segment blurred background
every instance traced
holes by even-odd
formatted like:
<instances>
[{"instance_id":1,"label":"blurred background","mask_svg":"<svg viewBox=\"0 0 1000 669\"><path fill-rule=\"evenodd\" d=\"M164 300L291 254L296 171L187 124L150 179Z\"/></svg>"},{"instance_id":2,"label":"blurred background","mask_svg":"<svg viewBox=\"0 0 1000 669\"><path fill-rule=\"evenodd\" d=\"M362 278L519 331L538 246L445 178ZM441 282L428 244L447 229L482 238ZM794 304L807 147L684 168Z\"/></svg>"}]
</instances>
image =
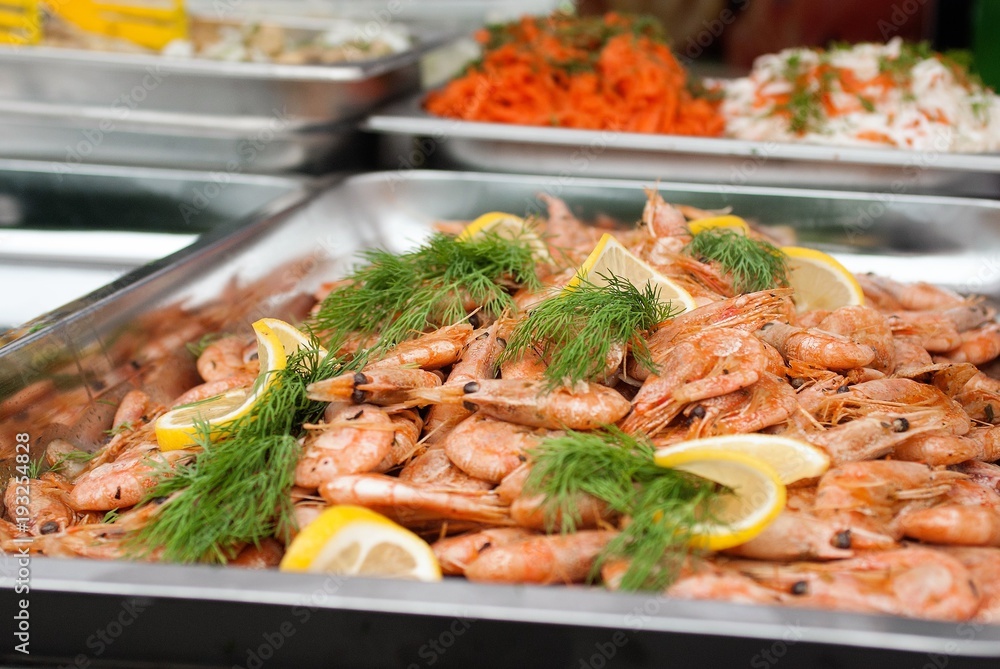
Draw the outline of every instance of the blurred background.
<instances>
[{"instance_id":1,"label":"blurred background","mask_svg":"<svg viewBox=\"0 0 1000 669\"><path fill-rule=\"evenodd\" d=\"M438 17L444 22L475 27L483 21L507 20L525 13L542 14L559 7L574 8L581 13L601 13L612 10L654 14L663 21L679 54L699 63L722 64L736 72L748 70L756 56L793 46L824 46L833 41L885 41L897 35L909 40L929 40L938 50L967 49L975 54L977 66L986 82L997 88L1000 81L1000 0L840 0L833 2L810 0L580 0L575 3L546 0L399 0L399 12L394 15L402 20ZM374 20L387 4L382 0L341 2L337 0L191 0L189 7L210 15L223 8L249 14L281 11L293 14L335 15Z\"/></svg>"}]
</instances>

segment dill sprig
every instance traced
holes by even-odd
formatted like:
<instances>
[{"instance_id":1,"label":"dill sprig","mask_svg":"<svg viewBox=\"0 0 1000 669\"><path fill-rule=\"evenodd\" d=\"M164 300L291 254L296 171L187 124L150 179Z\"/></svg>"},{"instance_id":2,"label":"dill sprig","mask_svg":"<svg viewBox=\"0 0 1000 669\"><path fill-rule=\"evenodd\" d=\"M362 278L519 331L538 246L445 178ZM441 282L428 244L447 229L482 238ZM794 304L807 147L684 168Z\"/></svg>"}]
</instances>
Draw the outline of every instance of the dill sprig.
<instances>
[{"instance_id":1,"label":"dill sprig","mask_svg":"<svg viewBox=\"0 0 1000 669\"><path fill-rule=\"evenodd\" d=\"M684 248L684 252L693 257L717 262L722 270L731 276L734 289L740 293L754 292L788 284L788 268L786 256L775 246L767 241L754 239L739 232L724 228L711 228L694 235L692 239Z\"/></svg>"},{"instance_id":2,"label":"dill sprig","mask_svg":"<svg viewBox=\"0 0 1000 669\"><path fill-rule=\"evenodd\" d=\"M591 578L596 577L602 564L610 558L627 558L630 564L619 585L623 590L662 589L672 581L684 557L689 552L690 529L710 516L711 501L721 492L716 484L680 471L659 467L653 462L654 448L645 437L626 434L616 427L610 427L590 432L567 431L565 435L546 439L530 453L534 464L525 485L528 493L545 495L544 510L552 531L556 529L556 518L561 520L559 530L572 533L581 519L577 508L579 494L588 494L605 502L612 510L629 517L629 522L604 550L595 563Z\"/></svg>"},{"instance_id":3,"label":"dill sprig","mask_svg":"<svg viewBox=\"0 0 1000 669\"><path fill-rule=\"evenodd\" d=\"M640 363L652 372L657 371L642 335L677 312L669 301L660 301L660 290L647 282L641 290L627 280L613 274L599 275L607 284L599 285L584 279L576 286L541 302L514 330L499 361L519 360L528 349L535 348L549 361L545 374L550 390L562 385L598 377L605 369L610 352L614 346L631 345L633 354Z\"/></svg>"},{"instance_id":4,"label":"dill sprig","mask_svg":"<svg viewBox=\"0 0 1000 669\"><path fill-rule=\"evenodd\" d=\"M355 270L346 285L331 292L324 301L315 319L316 329L341 336L353 333L363 338L378 336L373 352L383 352L402 341L426 330L456 323L466 317L465 304L471 302L481 306L485 312L496 315L513 305L509 291L519 287L540 288L532 245L538 240L527 236L511 239L485 232L466 240L439 233L432 236L425 245L414 251L397 255L383 250L368 250L361 254L368 264Z\"/></svg>"},{"instance_id":5,"label":"dill sprig","mask_svg":"<svg viewBox=\"0 0 1000 669\"><path fill-rule=\"evenodd\" d=\"M199 443L205 449L192 461L159 473L159 480L145 500L169 498L147 524L131 538L130 547L141 555L162 546L164 559L179 562L223 562L232 557L232 549L240 543L258 543L263 539L286 531L294 525L289 491L294 483L294 471L301 449L297 441L303 422L318 421L326 404L307 399L306 388L310 383L339 374L351 366L331 355L320 361L318 350L303 348L289 355L285 368L274 372L276 376L249 413L229 424L213 431L207 424L200 427Z\"/></svg>"}]
</instances>

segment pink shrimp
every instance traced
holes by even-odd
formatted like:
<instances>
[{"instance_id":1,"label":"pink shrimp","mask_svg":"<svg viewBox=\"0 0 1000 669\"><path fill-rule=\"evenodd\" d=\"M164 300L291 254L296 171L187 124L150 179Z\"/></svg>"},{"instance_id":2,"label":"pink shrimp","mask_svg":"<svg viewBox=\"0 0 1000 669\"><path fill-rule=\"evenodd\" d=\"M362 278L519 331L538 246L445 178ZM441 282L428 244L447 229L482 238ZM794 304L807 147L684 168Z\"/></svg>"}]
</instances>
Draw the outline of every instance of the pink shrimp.
<instances>
[{"instance_id":1,"label":"pink shrimp","mask_svg":"<svg viewBox=\"0 0 1000 669\"><path fill-rule=\"evenodd\" d=\"M926 548L911 547L903 549L875 552L862 556L825 564L803 563L780 565L765 563L738 563L737 568L765 586L787 593L783 598L783 603L831 610L886 613L910 617L957 621L972 618L979 606L979 596L973 585L969 571L956 559L942 552Z\"/></svg>"},{"instance_id":2,"label":"pink shrimp","mask_svg":"<svg viewBox=\"0 0 1000 669\"><path fill-rule=\"evenodd\" d=\"M764 325L755 334L764 341L777 349L786 360L800 360L816 366L830 369L843 370L867 366L873 362L876 354L872 347L866 344L859 344L846 337L817 330L810 330L773 321Z\"/></svg>"},{"instance_id":3,"label":"pink shrimp","mask_svg":"<svg viewBox=\"0 0 1000 669\"><path fill-rule=\"evenodd\" d=\"M413 400L422 404L461 404L470 410L479 410L482 414L501 420L528 426L552 429L570 429L587 430L614 423L623 417L630 409L630 403L616 390L595 383L580 383L571 388L561 387L548 392L545 381L497 380L484 379L459 386L446 385L435 389L419 389L412 392Z\"/></svg>"},{"instance_id":4,"label":"pink shrimp","mask_svg":"<svg viewBox=\"0 0 1000 669\"><path fill-rule=\"evenodd\" d=\"M21 518L27 518L27 522L21 530L36 536L59 532L74 524L77 516L65 501L70 487L66 481L57 475L46 473L39 479L28 479L19 483L17 478L9 478L3 497L7 519L13 522Z\"/></svg>"},{"instance_id":5,"label":"pink shrimp","mask_svg":"<svg viewBox=\"0 0 1000 669\"><path fill-rule=\"evenodd\" d=\"M910 283L903 283L871 273L855 275L867 297L875 303L884 311L893 311L901 309L924 311L949 308L964 303L964 298L950 290L924 282Z\"/></svg>"},{"instance_id":6,"label":"pink shrimp","mask_svg":"<svg viewBox=\"0 0 1000 669\"><path fill-rule=\"evenodd\" d=\"M440 386L442 381L437 374L419 369L397 368L378 368L360 372L348 373L310 384L307 389L309 399L328 402L352 402L356 404L366 403L381 406L390 406L404 402L410 391L416 388L428 388Z\"/></svg>"},{"instance_id":7,"label":"pink shrimp","mask_svg":"<svg viewBox=\"0 0 1000 669\"><path fill-rule=\"evenodd\" d=\"M655 435L680 413L686 404L724 395L752 385L767 371L783 374L783 368L774 369L774 359L767 353L765 345L752 336L739 330L727 328L714 328L686 338L674 347L660 364L661 374L648 377L633 401L633 412L621 426L628 432L642 431L650 435Z\"/></svg>"},{"instance_id":8,"label":"pink shrimp","mask_svg":"<svg viewBox=\"0 0 1000 669\"><path fill-rule=\"evenodd\" d=\"M506 340L500 340L499 333L503 321L498 321L490 327L474 332L461 357L455 364L447 378L447 383L456 385L478 380L494 378L497 358L501 352ZM431 407L427 419L428 443L437 443L454 427L471 413L461 405L436 405Z\"/></svg>"},{"instance_id":9,"label":"pink shrimp","mask_svg":"<svg viewBox=\"0 0 1000 669\"><path fill-rule=\"evenodd\" d=\"M304 452L296 467L295 478L296 484L305 488L317 488L324 482L343 475L367 472L378 466L389 453L393 443L395 427L387 414L381 409L372 405L356 405L342 408L332 421L315 427L306 438Z\"/></svg>"},{"instance_id":10,"label":"pink shrimp","mask_svg":"<svg viewBox=\"0 0 1000 669\"><path fill-rule=\"evenodd\" d=\"M494 486L491 482L471 476L456 466L448 457L443 448L431 448L412 460L400 471L399 480L415 487L436 490L488 491Z\"/></svg>"},{"instance_id":11,"label":"pink shrimp","mask_svg":"<svg viewBox=\"0 0 1000 669\"><path fill-rule=\"evenodd\" d=\"M553 584L583 582L593 568L594 562L602 550L617 534L611 531L583 531L565 535L538 536L496 547L482 553L479 557L466 567L465 574L469 580L478 582Z\"/></svg>"},{"instance_id":12,"label":"pink shrimp","mask_svg":"<svg viewBox=\"0 0 1000 669\"><path fill-rule=\"evenodd\" d=\"M776 289L740 295L736 297L709 303L666 321L648 339L648 345L654 361L659 367L677 343L688 337L712 328L729 328L749 332L754 332L770 321L783 318L787 320L794 311L790 298L792 289ZM628 370L631 377L642 380L648 376L648 371L643 366L632 364Z\"/></svg>"},{"instance_id":13,"label":"pink shrimp","mask_svg":"<svg viewBox=\"0 0 1000 669\"><path fill-rule=\"evenodd\" d=\"M786 509L761 533L748 542L727 550L726 554L754 559L786 561L793 560L827 560L848 558L854 555L851 549L851 534L834 522L820 518L805 512L793 511Z\"/></svg>"},{"instance_id":14,"label":"pink shrimp","mask_svg":"<svg viewBox=\"0 0 1000 669\"><path fill-rule=\"evenodd\" d=\"M469 475L497 483L527 459L526 453L540 444L542 439L549 435L549 431L517 425L477 414L469 417L455 427L442 442L442 446L452 462Z\"/></svg>"},{"instance_id":15,"label":"pink shrimp","mask_svg":"<svg viewBox=\"0 0 1000 669\"><path fill-rule=\"evenodd\" d=\"M463 575L467 566L477 559L484 551L501 546L527 539L535 535L531 532L518 527L509 528L493 528L480 531L467 533L438 540L431 545L433 551L439 562L443 575Z\"/></svg>"},{"instance_id":16,"label":"pink shrimp","mask_svg":"<svg viewBox=\"0 0 1000 669\"><path fill-rule=\"evenodd\" d=\"M78 511L106 511L134 506L140 502L147 492L155 486L164 467L171 468L193 455L188 451L180 450L163 452L151 447L151 449L101 465L84 473L77 479L71 492L67 498L68 505Z\"/></svg>"},{"instance_id":17,"label":"pink shrimp","mask_svg":"<svg viewBox=\"0 0 1000 669\"><path fill-rule=\"evenodd\" d=\"M854 343L863 347L869 347L874 353L874 359L870 364L875 369L884 373L891 373L895 367L895 345L891 328L888 320L884 315L872 308L863 306L847 306L835 310L821 320L817 326L819 330L847 337Z\"/></svg>"},{"instance_id":18,"label":"pink shrimp","mask_svg":"<svg viewBox=\"0 0 1000 669\"><path fill-rule=\"evenodd\" d=\"M961 333L961 343L955 348L944 353L941 357L953 362L966 362L978 365L988 362L1000 356L1000 323L992 322L975 329Z\"/></svg>"},{"instance_id":19,"label":"pink shrimp","mask_svg":"<svg viewBox=\"0 0 1000 669\"><path fill-rule=\"evenodd\" d=\"M320 488L320 495L331 504L354 504L370 508L408 526L427 521L453 520L468 521L496 526L513 525L506 506L501 503L494 493L479 491L447 491L427 489L410 485L398 479L378 474L360 474L339 477L324 483Z\"/></svg>"},{"instance_id":20,"label":"pink shrimp","mask_svg":"<svg viewBox=\"0 0 1000 669\"><path fill-rule=\"evenodd\" d=\"M400 343L380 359L369 364L365 370L371 370L402 367L417 367L427 370L438 369L456 363L473 332L472 326L466 322L458 324L444 327L415 339Z\"/></svg>"},{"instance_id":21,"label":"pink shrimp","mask_svg":"<svg viewBox=\"0 0 1000 669\"><path fill-rule=\"evenodd\" d=\"M213 342L206 347L197 360L197 369L202 378L207 382L219 381L238 374L250 374L256 376L259 371L259 362L255 356L245 355L245 351L248 347L248 343L243 337L229 336ZM253 352L257 351L254 345Z\"/></svg>"}]
</instances>

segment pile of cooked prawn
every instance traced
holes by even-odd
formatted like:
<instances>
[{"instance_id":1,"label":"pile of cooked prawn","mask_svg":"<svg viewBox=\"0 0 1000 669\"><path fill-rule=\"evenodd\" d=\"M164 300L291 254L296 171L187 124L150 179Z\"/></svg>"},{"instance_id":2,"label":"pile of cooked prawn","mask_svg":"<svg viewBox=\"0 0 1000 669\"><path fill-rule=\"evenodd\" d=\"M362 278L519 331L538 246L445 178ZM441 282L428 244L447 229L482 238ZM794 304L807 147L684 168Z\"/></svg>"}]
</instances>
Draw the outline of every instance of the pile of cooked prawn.
<instances>
[{"instance_id":1,"label":"pile of cooked prawn","mask_svg":"<svg viewBox=\"0 0 1000 669\"><path fill-rule=\"evenodd\" d=\"M1000 326L984 302L924 283L902 284L877 275L858 275L867 303L830 311L796 312L791 288L737 294L721 268L680 252L690 238L687 221L707 213L669 204L652 192L639 227L615 234L631 251L693 294L698 307L662 323L645 339L658 373L638 365L626 346L612 353L601 378L547 391L544 357L531 351L518 359L497 360L522 315L573 276L574 270L549 272L542 289L513 294L518 311L494 317L468 306L475 317L402 342L360 370L312 384L309 397L329 403L322 422L307 427L291 493L297 524L302 528L330 505L355 504L373 509L429 539L444 573L482 582L550 584L584 582L601 552L625 523L596 498L580 497L577 532L548 534L543 498L525 490L533 448L564 429L587 430L615 424L627 433L647 435L658 448L697 437L758 432L794 437L824 449L833 463L825 475L790 487L786 509L761 534L734 549L690 555L664 595L957 620L995 621L1000 613L1000 464L1000 385L992 362L1000 353ZM88 461L63 460L60 468L32 479L31 521L25 533L12 523L14 485L5 494L7 517L0 527L5 551L21 536L34 553L66 557L123 558L125 537L156 512L156 503L137 506L162 472L190 454L158 450L152 422L167 409L252 384L260 372L252 339L233 335L212 341L196 359L201 382L163 406L137 388L120 400L108 442ZM561 200L548 198L544 242L577 265L593 248L603 229L579 222ZM283 542L276 538L234 550L230 565L274 568L284 552ZM604 562L600 580L614 589L628 564L619 560ZM67 443L54 439L45 457L56 462ZM114 523L103 516L117 509Z\"/></svg>"}]
</instances>

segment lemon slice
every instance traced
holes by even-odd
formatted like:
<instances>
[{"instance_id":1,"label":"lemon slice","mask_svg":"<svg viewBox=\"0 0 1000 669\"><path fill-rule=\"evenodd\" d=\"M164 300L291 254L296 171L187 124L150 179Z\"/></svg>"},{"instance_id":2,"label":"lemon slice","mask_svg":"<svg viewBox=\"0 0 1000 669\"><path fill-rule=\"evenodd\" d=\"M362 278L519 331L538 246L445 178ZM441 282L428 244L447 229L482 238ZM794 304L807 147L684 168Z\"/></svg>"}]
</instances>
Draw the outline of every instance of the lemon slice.
<instances>
[{"instance_id":1,"label":"lemon slice","mask_svg":"<svg viewBox=\"0 0 1000 669\"><path fill-rule=\"evenodd\" d=\"M750 228L746 221L738 216L730 215L724 215L690 221L687 226L692 234L697 234L709 229L720 228L727 228L743 232L745 234Z\"/></svg>"},{"instance_id":2,"label":"lemon slice","mask_svg":"<svg viewBox=\"0 0 1000 669\"><path fill-rule=\"evenodd\" d=\"M659 289L659 297L662 302L670 301L673 305L683 307L683 311L689 311L696 307L694 299L686 290L658 272L642 260L630 252L611 234L605 233L586 260L582 264L573 278L566 285L565 290L571 290L586 280L596 285L607 285L606 277L612 274L625 279L641 290L648 282Z\"/></svg>"},{"instance_id":3,"label":"lemon slice","mask_svg":"<svg viewBox=\"0 0 1000 669\"><path fill-rule=\"evenodd\" d=\"M764 461L741 452L693 448L682 452L662 455L657 458L658 465L688 472L726 486L732 493L718 496L712 506L712 522L700 523L691 528L693 546L715 551L745 543L759 534L773 521L785 506L786 490L777 472Z\"/></svg>"},{"instance_id":4,"label":"lemon slice","mask_svg":"<svg viewBox=\"0 0 1000 669\"><path fill-rule=\"evenodd\" d=\"M255 322L254 327L266 328L275 335L280 342L286 354L289 355L299 349L307 349L316 348L318 352L318 361L322 361L329 353L324 347L316 347L314 341L307 335L288 323L277 318L265 318Z\"/></svg>"},{"instance_id":5,"label":"lemon slice","mask_svg":"<svg viewBox=\"0 0 1000 669\"><path fill-rule=\"evenodd\" d=\"M474 238L478 234L489 232L505 239L516 239L525 241L535 254L538 259L547 262L551 260L546 244L531 225L524 219L513 214L502 212L490 212L480 216L469 224L456 239L464 241Z\"/></svg>"},{"instance_id":6,"label":"lemon slice","mask_svg":"<svg viewBox=\"0 0 1000 669\"><path fill-rule=\"evenodd\" d=\"M828 254L810 248L787 246L780 249L788 258L790 286L794 289L793 299L799 312L821 309L830 310L852 305L862 305L864 301L863 290L850 271Z\"/></svg>"},{"instance_id":7,"label":"lemon slice","mask_svg":"<svg viewBox=\"0 0 1000 669\"><path fill-rule=\"evenodd\" d=\"M749 455L766 463L774 469L782 483L788 485L799 480L819 477L830 467L830 459L823 450L804 441L780 436L751 433L728 435L685 441L658 449L655 456L657 464L662 464L660 459L668 459L677 454L692 451L735 452Z\"/></svg>"},{"instance_id":8,"label":"lemon slice","mask_svg":"<svg viewBox=\"0 0 1000 669\"><path fill-rule=\"evenodd\" d=\"M406 578L427 581L441 581L440 566L430 546L416 535L379 514L366 508L349 505L337 505L326 510L299 532L288 548L280 564L282 571L332 573L352 575Z\"/></svg>"},{"instance_id":9,"label":"lemon slice","mask_svg":"<svg viewBox=\"0 0 1000 669\"><path fill-rule=\"evenodd\" d=\"M222 427L249 413L259 399L276 379L275 372L286 367L288 354L303 346L313 346L308 337L283 321L268 318L259 320L252 325L257 337L260 374L250 389L235 389L206 400L176 408L163 414L155 423L155 434L161 451L182 449L197 443L196 438L200 433L200 425L207 424L211 429L211 435L215 436ZM321 349L321 355L325 355L325 351Z\"/></svg>"}]
</instances>

